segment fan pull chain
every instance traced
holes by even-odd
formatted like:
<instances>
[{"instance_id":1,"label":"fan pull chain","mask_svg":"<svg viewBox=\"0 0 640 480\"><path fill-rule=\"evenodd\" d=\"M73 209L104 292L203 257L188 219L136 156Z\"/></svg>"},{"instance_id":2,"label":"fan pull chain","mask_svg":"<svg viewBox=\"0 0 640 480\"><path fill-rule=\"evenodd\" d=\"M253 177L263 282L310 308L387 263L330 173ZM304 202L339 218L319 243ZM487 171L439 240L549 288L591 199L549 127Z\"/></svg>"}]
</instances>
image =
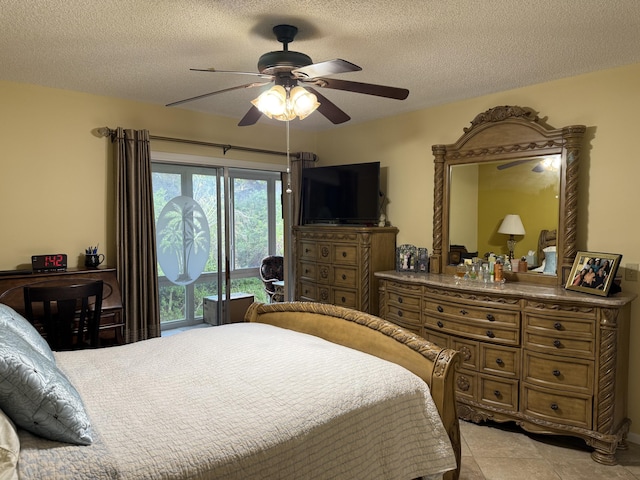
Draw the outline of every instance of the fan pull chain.
<instances>
[{"instance_id":1,"label":"fan pull chain","mask_svg":"<svg viewBox=\"0 0 640 480\"><path fill-rule=\"evenodd\" d=\"M291 183L291 172L290 149L290 135L289 126L290 122L288 119L286 122L286 143L287 165L287 183L286 194L292 194Z\"/></svg>"}]
</instances>

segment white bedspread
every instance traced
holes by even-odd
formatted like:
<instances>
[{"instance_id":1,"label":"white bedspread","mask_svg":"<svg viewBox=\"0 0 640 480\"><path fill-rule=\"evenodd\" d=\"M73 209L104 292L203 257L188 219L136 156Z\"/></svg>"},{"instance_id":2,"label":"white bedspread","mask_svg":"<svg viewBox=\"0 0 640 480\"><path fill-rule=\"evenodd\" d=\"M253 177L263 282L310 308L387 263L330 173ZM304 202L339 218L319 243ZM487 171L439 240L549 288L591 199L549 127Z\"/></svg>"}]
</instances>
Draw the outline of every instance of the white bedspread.
<instances>
[{"instance_id":1,"label":"white bedspread","mask_svg":"<svg viewBox=\"0 0 640 480\"><path fill-rule=\"evenodd\" d=\"M456 467L453 452L426 385L409 371L378 358L310 336L262 324L234 324L195 330L115 348L56 353L56 360L81 394L92 422L95 441L92 446L73 446L43 440L21 430L20 479L206 479L412 479L420 476L435 475Z\"/></svg>"}]
</instances>

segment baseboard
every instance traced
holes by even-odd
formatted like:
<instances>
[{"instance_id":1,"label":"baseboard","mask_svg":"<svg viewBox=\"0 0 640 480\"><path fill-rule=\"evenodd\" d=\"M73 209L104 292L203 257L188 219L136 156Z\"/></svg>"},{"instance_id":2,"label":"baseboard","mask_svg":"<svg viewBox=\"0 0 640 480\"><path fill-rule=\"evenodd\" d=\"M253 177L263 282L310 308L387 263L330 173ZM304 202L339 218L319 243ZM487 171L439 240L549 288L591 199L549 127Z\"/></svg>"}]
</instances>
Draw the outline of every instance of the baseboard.
<instances>
[{"instance_id":1,"label":"baseboard","mask_svg":"<svg viewBox=\"0 0 640 480\"><path fill-rule=\"evenodd\" d=\"M640 445L640 434L632 433L628 433L628 434L627 438L629 442L639 445Z\"/></svg>"}]
</instances>

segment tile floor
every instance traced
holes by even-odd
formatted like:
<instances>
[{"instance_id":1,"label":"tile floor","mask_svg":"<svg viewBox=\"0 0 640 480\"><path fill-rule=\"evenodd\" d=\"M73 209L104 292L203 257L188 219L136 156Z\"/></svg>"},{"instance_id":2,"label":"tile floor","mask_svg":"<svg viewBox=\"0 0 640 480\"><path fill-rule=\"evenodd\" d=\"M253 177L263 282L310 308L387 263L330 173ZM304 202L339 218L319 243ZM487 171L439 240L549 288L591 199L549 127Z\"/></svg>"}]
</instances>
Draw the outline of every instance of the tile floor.
<instances>
[{"instance_id":1,"label":"tile floor","mask_svg":"<svg viewBox=\"0 0 640 480\"><path fill-rule=\"evenodd\" d=\"M590 448L581 440L568 437L559 437L528 434L512 424L494 424L478 425L468 422L460 421L462 444L462 464L460 480L512 480L516 479L555 480L640 480L640 445L629 443L629 449L625 451L618 450L617 454L618 466L604 466L593 461L590 456Z\"/></svg>"}]
</instances>

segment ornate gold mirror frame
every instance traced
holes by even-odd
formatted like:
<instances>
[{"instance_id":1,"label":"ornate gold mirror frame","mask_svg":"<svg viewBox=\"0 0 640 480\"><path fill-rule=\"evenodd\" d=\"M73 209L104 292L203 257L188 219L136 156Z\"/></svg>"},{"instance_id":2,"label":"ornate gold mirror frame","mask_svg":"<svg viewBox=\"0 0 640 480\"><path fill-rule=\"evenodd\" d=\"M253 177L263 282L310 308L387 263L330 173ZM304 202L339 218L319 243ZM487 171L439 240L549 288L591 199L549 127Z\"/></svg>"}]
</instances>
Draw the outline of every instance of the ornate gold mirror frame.
<instances>
[{"instance_id":1,"label":"ornate gold mirror frame","mask_svg":"<svg viewBox=\"0 0 640 480\"><path fill-rule=\"evenodd\" d=\"M434 189L433 248L430 264L431 273L443 273L447 272L447 253L449 246L449 219L451 167L457 165L523 159L547 155L561 155L557 247L557 275L552 276L526 273L511 273L509 280L526 281L563 286L570 271L577 251L576 239L577 228L578 180L580 154L586 128L583 124L554 129L544 124L532 109L515 106L497 106L477 115L456 143L447 145L433 145L432 150L435 158Z\"/></svg>"}]
</instances>

